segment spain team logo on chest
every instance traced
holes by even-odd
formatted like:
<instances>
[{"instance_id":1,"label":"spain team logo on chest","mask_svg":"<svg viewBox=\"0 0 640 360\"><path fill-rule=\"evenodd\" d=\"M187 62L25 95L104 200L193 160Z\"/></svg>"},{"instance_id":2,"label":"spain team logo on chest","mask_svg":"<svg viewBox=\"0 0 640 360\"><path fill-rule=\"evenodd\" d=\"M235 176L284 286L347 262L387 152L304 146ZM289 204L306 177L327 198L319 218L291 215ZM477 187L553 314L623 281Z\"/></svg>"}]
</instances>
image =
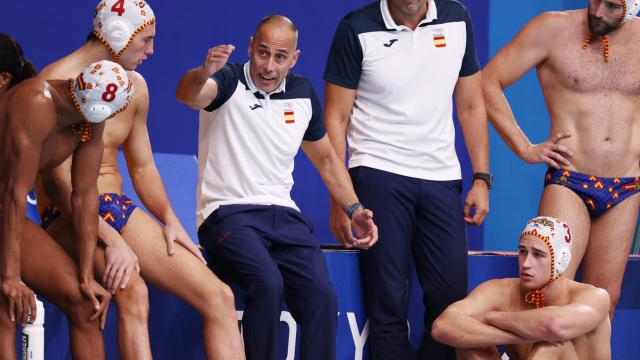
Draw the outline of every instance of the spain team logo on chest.
<instances>
[{"instance_id":1,"label":"spain team logo on chest","mask_svg":"<svg viewBox=\"0 0 640 360\"><path fill-rule=\"evenodd\" d=\"M434 27L436 28L432 28L432 30L434 45L437 48L441 48L446 47L446 41L445 36L444 29L440 27Z\"/></svg>"},{"instance_id":2,"label":"spain team logo on chest","mask_svg":"<svg viewBox=\"0 0 640 360\"><path fill-rule=\"evenodd\" d=\"M295 114L293 110L291 109L285 109L284 112L284 120L285 124L291 124L295 123Z\"/></svg>"}]
</instances>

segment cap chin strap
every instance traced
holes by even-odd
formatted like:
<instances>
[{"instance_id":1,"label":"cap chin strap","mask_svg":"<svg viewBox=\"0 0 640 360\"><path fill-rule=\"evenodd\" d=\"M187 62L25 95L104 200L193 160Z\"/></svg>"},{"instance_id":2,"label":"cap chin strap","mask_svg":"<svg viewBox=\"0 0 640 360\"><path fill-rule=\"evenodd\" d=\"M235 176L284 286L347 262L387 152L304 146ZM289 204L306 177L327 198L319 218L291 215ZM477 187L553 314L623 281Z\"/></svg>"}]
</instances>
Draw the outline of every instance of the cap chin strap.
<instances>
[{"instance_id":1,"label":"cap chin strap","mask_svg":"<svg viewBox=\"0 0 640 360\"><path fill-rule=\"evenodd\" d=\"M542 289L546 287L557 279L552 279L543 286L534 290L528 291L524 296L524 303L531 305L536 309L540 308L545 306L545 297Z\"/></svg>"}]
</instances>

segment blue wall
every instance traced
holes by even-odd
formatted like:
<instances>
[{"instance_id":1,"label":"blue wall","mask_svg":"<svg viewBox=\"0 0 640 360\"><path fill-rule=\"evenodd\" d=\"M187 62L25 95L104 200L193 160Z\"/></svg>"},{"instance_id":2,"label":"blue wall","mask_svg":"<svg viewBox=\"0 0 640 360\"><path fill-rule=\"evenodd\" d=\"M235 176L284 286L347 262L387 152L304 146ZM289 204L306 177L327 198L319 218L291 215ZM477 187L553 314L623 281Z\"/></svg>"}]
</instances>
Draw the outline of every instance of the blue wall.
<instances>
[{"instance_id":1,"label":"blue wall","mask_svg":"<svg viewBox=\"0 0 640 360\"><path fill-rule=\"evenodd\" d=\"M150 93L149 129L154 152L195 154L197 149L197 113L176 102L174 94L178 80L185 71L200 64L208 47L223 43L230 43L236 45L236 51L230 59L235 62L246 62L248 41L258 21L265 15L279 13L290 17L299 27L301 56L294 71L309 77L322 99L324 86L322 75L331 39L339 21L346 13L373 0L278 1L260 1L252 0L240 2L202 1L181 2L165 0L149 0L158 19L155 54L138 69L148 82ZM39 69L67 54L82 45L91 28L91 15L98 1L74 1L61 4L36 0L32 1L8 1L3 3L0 31L12 35L23 45L26 55ZM334 241L328 229L328 194L318 175L305 156L298 156L294 176L295 182L293 196L304 213L314 222L318 240L325 243ZM483 65L487 62L488 47L489 9L487 1L462 0L470 9L474 22L478 51ZM462 142L462 134L458 130L458 150L465 176L470 174L469 160ZM471 249L482 249L482 228L468 228Z\"/></svg>"}]
</instances>

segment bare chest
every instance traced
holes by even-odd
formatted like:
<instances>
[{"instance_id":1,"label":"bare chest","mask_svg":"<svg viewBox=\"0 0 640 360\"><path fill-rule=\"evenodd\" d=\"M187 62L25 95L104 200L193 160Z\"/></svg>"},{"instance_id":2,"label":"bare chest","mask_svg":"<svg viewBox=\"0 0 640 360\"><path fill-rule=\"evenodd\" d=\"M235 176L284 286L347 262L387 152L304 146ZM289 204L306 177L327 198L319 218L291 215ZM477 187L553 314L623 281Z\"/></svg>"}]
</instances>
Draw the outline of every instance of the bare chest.
<instances>
[{"instance_id":1,"label":"bare chest","mask_svg":"<svg viewBox=\"0 0 640 360\"><path fill-rule=\"evenodd\" d=\"M125 111L106 121L103 137L105 148L105 150L110 149L115 149L126 141L131 131L133 124L133 114L128 111Z\"/></svg>"},{"instance_id":2,"label":"bare chest","mask_svg":"<svg viewBox=\"0 0 640 360\"><path fill-rule=\"evenodd\" d=\"M80 143L80 135L70 126L55 132L44 141L42 148L39 165L40 170L45 170L53 168L59 165L70 156L71 156Z\"/></svg>"},{"instance_id":3,"label":"bare chest","mask_svg":"<svg viewBox=\"0 0 640 360\"><path fill-rule=\"evenodd\" d=\"M556 82L561 87L580 93L614 92L629 95L640 95L640 68L637 64L640 60L640 49L629 46L624 46L609 45L609 61L605 63L602 46L599 41L590 44L587 49L583 49L580 41L576 38L564 43L571 45L554 47L547 61L538 67L541 82L546 83Z\"/></svg>"}]
</instances>

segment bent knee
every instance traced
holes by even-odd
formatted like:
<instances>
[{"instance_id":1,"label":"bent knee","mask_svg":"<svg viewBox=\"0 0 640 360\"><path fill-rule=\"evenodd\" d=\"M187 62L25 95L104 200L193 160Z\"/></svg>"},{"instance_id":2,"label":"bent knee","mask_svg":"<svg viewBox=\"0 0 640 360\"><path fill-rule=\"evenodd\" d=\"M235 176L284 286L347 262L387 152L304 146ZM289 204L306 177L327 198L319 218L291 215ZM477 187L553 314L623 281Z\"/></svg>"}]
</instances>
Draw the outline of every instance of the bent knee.
<instances>
[{"instance_id":1,"label":"bent knee","mask_svg":"<svg viewBox=\"0 0 640 360\"><path fill-rule=\"evenodd\" d=\"M223 283L220 283L220 285L215 287L215 290L210 291L209 295L205 298L200 307L200 311L202 316L207 319L216 319L236 316L235 298L233 292L230 287Z\"/></svg>"},{"instance_id":2,"label":"bent knee","mask_svg":"<svg viewBox=\"0 0 640 360\"><path fill-rule=\"evenodd\" d=\"M114 301L118 308L118 312L120 319L135 319L143 321L147 320L149 312L149 302L148 289L146 283L140 278L138 277L131 280L126 289L118 291L114 298Z\"/></svg>"},{"instance_id":3,"label":"bent knee","mask_svg":"<svg viewBox=\"0 0 640 360\"><path fill-rule=\"evenodd\" d=\"M332 309L337 307L337 299L335 290L330 282L327 280L325 281L319 281L314 283L309 293L310 295L308 300L314 307L321 308L327 308L327 307Z\"/></svg>"},{"instance_id":4,"label":"bent knee","mask_svg":"<svg viewBox=\"0 0 640 360\"><path fill-rule=\"evenodd\" d=\"M578 359L573 343L570 341L566 341L560 345L556 345L548 343L544 343L540 342L533 345L532 350L529 357L530 360L555 359Z\"/></svg>"}]
</instances>

